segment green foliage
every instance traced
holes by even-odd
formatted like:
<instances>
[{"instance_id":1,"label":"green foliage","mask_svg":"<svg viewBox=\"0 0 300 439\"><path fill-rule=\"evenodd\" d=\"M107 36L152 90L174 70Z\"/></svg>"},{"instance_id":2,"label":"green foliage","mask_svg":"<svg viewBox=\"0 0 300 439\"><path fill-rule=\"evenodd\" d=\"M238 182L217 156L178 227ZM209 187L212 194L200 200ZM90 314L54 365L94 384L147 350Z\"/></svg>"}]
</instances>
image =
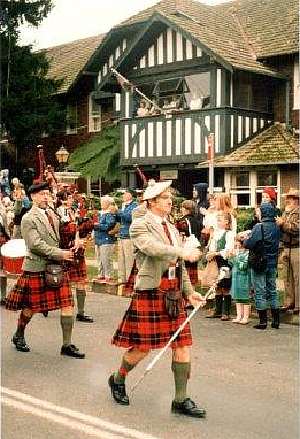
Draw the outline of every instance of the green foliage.
<instances>
[{"instance_id":1,"label":"green foliage","mask_svg":"<svg viewBox=\"0 0 300 439\"><path fill-rule=\"evenodd\" d=\"M62 81L47 79L49 65L44 52L32 52L32 46L22 46L18 45L19 28L20 24L28 23L37 27L52 8L52 0L1 0L1 25L0 32L1 56L1 86L2 108L1 120L2 126L7 132L18 153L20 162L26 153L26 147L30 147L37 142L43 132L51 133L55 130L62 128L64 119L64 110L53 98Z\"/></svg>"},{"instance_id":2,"label":"green foliage","mask_svg":"<svg viewBox=\"0 0 300 439\"><path fill-rule=\"evenodd\" d=\"M249 230L251 222L252 222L254 214L254 209L252 208L241 208L236 210L237 216L237 231L238 233L242 231Z\"/></svg>"},{"instance_id":3,"label":"green foliage","mask_svg":"<svg viewBox=\"0 0 300 439\"><path fill-rule=\"evenodd\" d=\"M95 180L99 178L105 178L105 181L112 182L120 179L120 167L119 163L120 159L120 130L119 126L111 126L104 129L99 135L95 136L89 141L78 148L72 153L69 159L69 168L76 171L80 171L83 176L89 176Z\"/></svg>"}]
</instances>

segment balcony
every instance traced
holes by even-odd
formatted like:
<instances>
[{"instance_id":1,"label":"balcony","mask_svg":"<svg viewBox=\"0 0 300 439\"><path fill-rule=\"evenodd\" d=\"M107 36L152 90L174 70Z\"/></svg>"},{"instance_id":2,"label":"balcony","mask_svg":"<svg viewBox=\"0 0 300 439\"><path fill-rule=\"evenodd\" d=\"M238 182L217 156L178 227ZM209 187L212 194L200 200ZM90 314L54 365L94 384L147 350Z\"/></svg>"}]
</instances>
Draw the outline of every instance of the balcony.
<instances>
[{"instance_id":1,"label":"balcony","mask_svg":"<svg viewBox=\"0 0 300 439\"><path fill-rule=\"evenodd\" d=\"M136 164L164 164L197 163L206 159L208 148L208 142L207 138L209 133L215 133L215 155L222 155L230 152L258 134L273 122L273 114L256 111L230 107L219 107L197 110L189 110L163 115L121 119L122 144L121 157L121 166L128 166Z\"/></svg>"}]
</instances>

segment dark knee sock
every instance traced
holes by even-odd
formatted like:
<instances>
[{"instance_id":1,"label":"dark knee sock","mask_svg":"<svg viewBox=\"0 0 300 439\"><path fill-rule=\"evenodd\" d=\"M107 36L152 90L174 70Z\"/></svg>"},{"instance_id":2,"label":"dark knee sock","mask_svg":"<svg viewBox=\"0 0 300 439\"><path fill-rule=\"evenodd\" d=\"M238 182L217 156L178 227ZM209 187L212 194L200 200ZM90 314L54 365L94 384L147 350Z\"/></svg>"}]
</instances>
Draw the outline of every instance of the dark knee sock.
<instances>
[{"instance_id":1,"label":"dark knee sock","mask_svg":"<svg viewBox=\"0 0 300 439\"><path fill-rule=\"evenodd\" d=\"M172 370L174 374L175 386L175 401L180 402L184 401L186 398L186 391L188 378L190 377L191 364L190 362L186 363L179 362L173 361L172 364Z\"/></svg>"},{"instance_id":2,"label":"dark knee sock","mask_svg":"<svg viewBox=\"0 0 300 439\"><path fill-rule=\"evenodd\" d=\"M24 333L26 325L29 323L32 317L33 316L28 316L24 314L24 311L21 311L18 321L16 336L20 337L24 337Z\"/></svg>"},{"instance_id":3,"label":"dark knee sock","mask_svg":"<svg viewBox=\"0 0 300 439\"><path fill-rule=\"evenodd\" d=\"M61 323L63 339L63 345L67 346L71 344L71 339L73 324L73 316L68 316L70 315L64 316L66 315L61 315Z\"/></svg>"},{"instance_id":4,"label":"dark knee sock","mask_svg":"<svg viewBox=\"0 0 300 439\"><path fill-rule=\"evenodd\" d=\"M119 369L114 375L114 380L116 384L124 384L126 377L131 370L137 365L128 363L123 357L122 363Z\"/></svg>"},{"instance_id":5,"label":"dark knee sock","mask_svg":"<svg viewBox=\"0 0 300 439\"><path fill-rule=\"evenodd\" d=\"M3 277L0 278L1 294L1 300L2 300L6 299L7 287L7 278Z\"/></svg>"},{"instance_id":6,"label":"dark knee sock","mask_svg":"<svg viewBox=\"0 0 300 439\"><path fill-rule=\"evenodd\" d=\"M83 315L84 315L84 308L85 304L86 292L84 289L76 289L77 304L78 314Z\"/></svg>"}]
</instances>

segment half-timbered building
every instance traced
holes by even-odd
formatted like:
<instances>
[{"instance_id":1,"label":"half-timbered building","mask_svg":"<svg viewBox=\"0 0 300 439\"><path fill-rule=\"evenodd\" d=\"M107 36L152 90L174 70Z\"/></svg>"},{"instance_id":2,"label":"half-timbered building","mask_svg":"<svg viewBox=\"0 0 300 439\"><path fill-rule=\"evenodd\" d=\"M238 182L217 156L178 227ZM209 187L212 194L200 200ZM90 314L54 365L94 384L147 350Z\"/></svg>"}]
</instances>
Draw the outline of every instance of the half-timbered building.
<instances>
[{"instance_id":1,"label":"half-timbered building","mask_svg":"<svg viewBox=\"0 0 300 439\"><path fill-rule=\"evenodd\" d=\"M114 110L119 115L122 137L121 163L123 170L123 185L137 185L136 165L142 168L147 176L175 179L179 191L190 196L193 182L208 181L208 135L214 133L215 161L215 186L231 192L235 204L241 206L254 206L259 200L263 185L275 186L279 196L286 186L298 184L298 166L299 154L297 145L299 105L298 2L294 0L238 0L216 6L208 6L196 1L163 0L154 6L143 11L115 27L107 34L87 65L87 70L96 73L97 81L94 98L100 97L103 92L115 93ZM145 102L136 91L136 87L154 102L152 106ZM116 77L111 67L128 80L129 84Z\"/></svg>"}]
</instances>

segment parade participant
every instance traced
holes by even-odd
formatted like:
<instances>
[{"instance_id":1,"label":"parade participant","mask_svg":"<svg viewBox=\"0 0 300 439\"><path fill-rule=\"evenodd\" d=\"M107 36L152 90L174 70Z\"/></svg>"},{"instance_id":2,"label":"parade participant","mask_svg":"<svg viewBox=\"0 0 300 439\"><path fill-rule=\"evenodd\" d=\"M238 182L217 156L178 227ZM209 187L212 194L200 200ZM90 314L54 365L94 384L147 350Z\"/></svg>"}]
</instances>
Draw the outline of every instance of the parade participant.
<instances>
[{"instance_id":1,"label":"parade participant","mask_svg":"<svg viewBox=\"0 0 300 439\"><path fill-rule=\"evenodd\" d=\"M0 250L2 245L6 243L10 238L8 226L7 221L7 216L5 207L2 204L2 199L0 199ZM7 284L7 279L6 275L2 271L2 258L0 255L0 280L1 296L1 300L0 304L1 306L5 306L6 302Z\"/></svg>"},{"instance_id":2,"label":"parade participant","mask_svg":"<svg viewBox=\"0 0 300 439\"><path fill-rule=\"evenodd\" d=\"M122 207L117 214L117 221L121 223L119 235L120 239L119 246L118 262L119 266L119 283L124 284L128 281L133 265L134 260L133 251L133 246L129 234L129 228L131 224L132 220L132 211L139 206L137 202L133 200L133 195L134 191L127 189L124 193L122 197L123 202Z\"/></svg>"},{"instance_id":3,"label":"parade participant","mask_svg":"<svg viewBox=\"0 0 300 439\"><path fill-rule=\"evenodd\" d=\"M299 230L300 226L299 221L299 190L290 188L288 192L284 194L285 200L285 209L282 217L277 217L276 222L282 231L282 235L281 239L283 243L284 247L282 255L282 262L285 276L284 277L285 290L284 303L284 308L292 310L296 313L299 313Z\"/></svg>"},{"instance_id":4,"label":"parade participant","mask_svg":"<svg viewBox=\"0 0 300 439\"><path fill-rule=\"evenodd\" d=\"M56 210L60 217L60 248L65 249L69 249L73 248L75 256L74 261L69 261L65 262L65 268L68 272L70 282L75 284L77 304L77 311L76 320L82 322L89 323L93 323L93 318L85 313L86 285L88 281L87 276L87 271L84 253L85 252L84 243L81 239L86 237L93 229L93 221L78 223L78 219L76 215L76 212L73 207L74 201L72 194L66 191L63 198L63 204Z\"/></svg>"},{"instance_id":5,"label":"parade participant","mask_svg":"<svg viewBox=\"0 0 300 439\"><path fill-rule=\"evenodd\" d=\"M112 395L116 402L123 405L129 405L129 400L125 388L125 379L128 373L153 349L159 349L165 346L173 334L186 319L186 314L184 310L184 296L195 306L204 303L201 295L194 291L182 262L179 258L192 262L199 259L201 252L197 249L184 249L181 245L180 237L175 227L166 220L172 208L172 197L169 188L171 181L165 181L149 185L144 192L144 198L147 202L147 213L134 221L130 228L130 236L134 244L138 271L135 284L135 291L129 307L124 316L122 321L113 338L112 344L129 349L124 354L120 369L108 379ZM187 324L172 345L172 369L175 380L175 396L171 408L172 412L193 417L204 417L206 412L186 396L186 389L191 367L189 346L193 345L189 324Z\"/></svg>"},{"instance_id":6,"label":"parade participant","mask_svg":"<svg viewBox=\"0 0 300 439\"><path fill-rule=\"evenodd\" d=\"M21 229L26 245L26 254L23 266L23 272L12 291L8 294L6 306L9 310L21 310L16 331L13 336L12 341L18 351L25 352L31 351L24 338L25 329L34 314L57 309L61 309L61 323L63 339L63 343L60 354L81 359L85 357L71 341L73 322L73 301L67 273L62 273L58 264L64 261L73 261L74 255L71 250L63 250L59 248L59 221L48 209L49 189L47 183L32 184L29 190L33 204L30 211L22 217Z\"/></svg>"},{"instance_id":7,"label":"parade participant","mask_svg":"<svg viewBox=\"0 0 300 439\"><path fill-rule=\"evenodd\" d=\"M223 212L218 214L217 225L218 229L214 232L209 244L209 251L207 255L207 260L210 261L214 259L216 262L219 270L223 267L228 267L228 263L227 259L234 248L234 241L235 235L231 229L232 226L230 213L225 213ZM231 284L231 278L224 278L217 284L215 300L215 309L206 318L221 318L222 321L226 321L230 320L231 298L230 292Z\"/></svg>"}]
</instances>

